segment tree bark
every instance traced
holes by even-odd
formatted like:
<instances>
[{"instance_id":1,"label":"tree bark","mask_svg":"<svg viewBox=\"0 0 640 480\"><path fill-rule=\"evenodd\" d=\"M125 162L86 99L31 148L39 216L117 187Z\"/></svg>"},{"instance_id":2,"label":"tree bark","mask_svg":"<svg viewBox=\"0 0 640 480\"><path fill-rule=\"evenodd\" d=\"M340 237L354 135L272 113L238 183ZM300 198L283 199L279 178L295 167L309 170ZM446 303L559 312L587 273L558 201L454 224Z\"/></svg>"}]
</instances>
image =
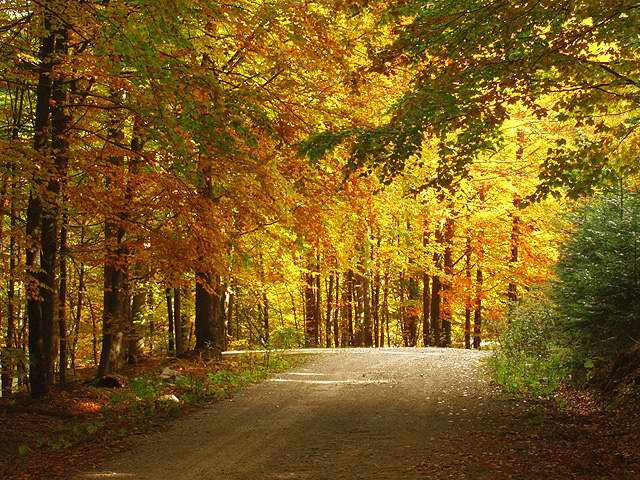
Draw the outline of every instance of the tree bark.
<instances>
[{"instance_id":1,"label":"tree bark","mask_svg":"<svg viewBox=\"0 0 640 480\"><path fill-rule=\"evenodd\" d=\"M468 229L466 236L465 259L465 277L466 281L465 296L465 316L464 339L465 348L471 348L471 318L472 302L471 297L472 281L471 264L472 248L471 233Z\"/></svg>"},{"instance_id":2,"label":"tree bark","mask_svg":"<svg viewBox=\"0 0 640 480\"><path fill-rule=\"evenodd\" d=\"M423 271L422 282L423 286L422 293L422 326L423 346L428 347L431 343L431 338L430 311L431 305L430 282L430 275ZM427 248L429 240L429 233L425 230L423 234L423 247Z\"/></svg>"},{"instance_id":3,"label":"tree bark","mask_svg":"<svg viewBox=\"0 0 640 480\"><path fill-rule=\"evenodd\" d=\"M59 267L60 271L59 294L59 316L58 320L59 326L59 379L61 384L66 383L66 372L68 359L67 344L67 307L66 303L67 291L67 266L66 262L67 252L67 219L66 214L63 214L60 232L60 252Z\"/></svg>"},{"instance_id":4,"label":"tree bark","mask_svg":"<svg viewBox=\"0 0 640 480\"><path fill-rule=\"evenodd\" d=\"M167 330L168 353L171 354L175 352L174 319L175 318L174 314L172 298L173 289L169 288L165 288L165 295L167 311L168 331Z\"/></svg>"},{"instance_id":5,"label":"tree bark","mask_svg":"<svg viewBox=\"0 0 640 480\"><path fill-rule=\"evenodd\" d=\"M325 343L326 348L331 348L331 341L332 337L331 332L333 313L333 297L334 273L330 271L329 275L328 284L326 290L327 294L326 313L325 330L326 334Z\"/></svg>"},{"instance_id":6,"label":"tree bark","mask_svg":"<svg viewBox=\"0 0 640 480\"><path fill-rule=\"evenodd\" d=\"M304 290L304 298L305 330L305 347L317 347L317 341L318 335L317 328L318 322L316 316L317 311L316 306L315 279L311 271L304 274L305 283Z\"/></svg>"},{"instance_id":7,"label":"tree bark","mask_svg":"<svg viewBox=\"0 0 640 480\"><path fill-rule=\"evenodd\" d=\"M441 346L441 283L441 279L440 274L436 274L432 278L431 311L431 323L433 344L437 346ZM443 265L443 255L435 251L433 259L436 271L438 272L442 271ZM443 242L443 232L441 226L437 226L435 232L435 240L441 247Z\"/></svg>"},{"instance_id":8,"label":"tree bark","mask_svg":"<svg viewBox=\"0 0 640 480\"><path fill-rule=\"evenodd\" d=\"M175 352L177 356L181 355L185 352L184 337L184 333L183 315L181 303L181 291L180 287L173 288L174 306L174 323L173 321L175 332Z\"/></svg>"},{"instance_id":9,"label":"tree bark","mask_svg":"<svg viewBox=\"0 0 640 480\"><path fill-rule=\"evenodd\" d=\"M445 241L444 262L444 266L445 280L442 285L442 307L441 311L442 325L444 333L443 346L451 346L452 338L451 339L452 329L452 301L451 294L453 279L453 240L455 225L453 218L450 213L445 222L444 243Z\"/></svg>"},{"instance_id":10,"label":"tree bark","mask_svg":"<svg viewBox=\"0 0 640 480\"><path fill-rule=\"evenodd\" d=\"M56 55L66 53L67 29L53 27L56 13L51 9L43 9L44 34L39 51L39 66L34 125L34 151L41 168L33 180L27 210L26 233L29 244L27 252L28 291L27 310L29 326L29 348L30 370L29 380L32 398L46 397L53 382L53 369L56 342L57 290L58 286L56 279L58 243L58 222L60 187L60 180L66 173L66 151L59 143L61 136L55 136L53 152L49 147L48 136L51 120L51 110L56 101L54 97L54 64ZM54 130L59 131L60 116L56 115ZM59 77L55 82L63 82Z\"/></svg>"}]
</instances>

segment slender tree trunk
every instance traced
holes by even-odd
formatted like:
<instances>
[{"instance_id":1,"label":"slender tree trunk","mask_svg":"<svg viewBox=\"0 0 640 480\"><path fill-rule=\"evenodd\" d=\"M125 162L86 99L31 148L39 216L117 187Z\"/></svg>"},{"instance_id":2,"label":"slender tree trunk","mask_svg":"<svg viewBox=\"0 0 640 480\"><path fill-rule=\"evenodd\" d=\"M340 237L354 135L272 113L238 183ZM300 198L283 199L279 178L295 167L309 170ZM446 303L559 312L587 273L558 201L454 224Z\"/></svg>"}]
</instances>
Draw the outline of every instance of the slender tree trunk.
<instances>
[{"instance_id":1,"label":"slender tree trunk","mask_svg":"<svg viewBox=\"0 0 640 480\"><path fill-rule=\"evenodd\" d=\"M384 346L385 339L384 336L384 327L386 327L387 347L390 347L389 322L389 307L388 303L389 283L389 270L386 266L384 275L383 298L383 314L384 324L381 330L380 346Z\"/></svg>"},{"instance_id":2,"label":"slender tree trunk","mask_svg":"<svg viewBox=\"0 0 640 480\"><path fill-rule=\"evenodd\" d=\"M103 327L102 347L98 372L98 377L120 371L124 363L127 347L126 342L129 329L128 256L128 249L125 242L127 214L123 211L107 214L104 225L105 250L104 271ZM112 175L106 178L106 186L115 195L126 190L124 156L120 153L109 158ZM123 143L124 139L120 118L114 117L110 126L109 137L114 144L118 145Z\"/></svg>"},{"instance_id":3,"label":"slender tree trunk","mask_svg":"<svg viewBox=\"0 0 640 480\"><path fill-rule=\"evenodd\" d=\"M333 289L335 273L331 272L329 274L328 284L326 290L327 294L325 330L326 334L326 341L325 345L327 349L331 347L331 332L333 313Z\"/></svg>"},{"instance_id":4,"label":"slender tree trunk","mask_svg":"<svg viewBox=\"0 0 640 480\"><path fill-rule=\"evenodd\" d=\"M91 300L91 296L87 294L87 300L92 323L92 345L93 361L94 365L98 365L98 350L97 346L98 342L98 337L96 317L95 318L93 304Z\"/></svg>"},{"instance_id":5,"label":"slender tree trunk","mask_svg":"<svg viewBox=\"0 0 640 480\"><path fill-rule=\"evenodd\" d=\"M442 320L442 325L444 333L444 339L443 346L450 346L452 340L451 336L452 332L452 299L453 267L453 240L455 224L452 216L448 216L445 223L444 242L445 240L444 265L445 280L442 286L442 300L443 300L441 312Z\"/></svg>"},{"instance_id":6,"label":"slender tree trunk","mask_svg":"<svg viewBox=\"0 0 640 480\"><path fill-rule=\"evenodd\" d=\"M336 270L335 275L335 293L333 321L333 333L334 347L336 348L340 347L340 341L339 320L338 316L340 308L339 309L340 301L340 275Z\"/></svg>"},{"instance_id":7,"label":"slender tree trunk","mask_svg":"<svg viewBox=\"0 0 640 480\"><path fill-rule=\"evenodd\" d=\"M509 301L510 305L512 305L517 302L518 298L517 285L514 280L514 270L519 260L518 253L520 230L520 222L519 211L521 200L516 194L513 199L514 210L512 214L512 227L510 245L511 254L509 263L511 272L510 279L511 279L508 285L507 297Z\"/></svg>"},{"instance_id":8,"label":"slender tree trunk","mask_svg":"<svg viewBox=\"0 0 640 480\"><path fill-rule=\"evenodd\" d=\"M317 309L316 308L316 298L314 277L312 271L304 274L305 281L304 292L305 322L305 347L317 347L317 341L318 335L317 328L318 322L316 318Z\"/></svg>"},{"instance_id":9,"label":"slender tree trunk","mask_svg":"<svg viewBox=\"0 0 640 480\"><path fill-rule=\"evenodd\" d=\"M419 317L419 309L420 291L418 281L415 277L409 275L407 282L407 300L408 304L405 308L405 319L406 341L407 346L414 347L417 345L417 328Z\"/></svg>"},{"instance_id":10,"label":"slender tree trunk","mask_svg":"<svg viewBox=\"0 0 640 480\"><path fill-rule=\"evenodd\" d=\"M270 320L269 313L270 315L269 300L265 290L262 295L263 320L264 338L264 344L268 346L270 339Z\"/></svg>"},{"instance_id":11,"label":"slender tree trunk","mask_svg":"<svg viewBox=\"0 0 640 480\"><path fill-rule=\"evenodd\" d=\"M441 278L440 274L437 274L432 277L431 310L431 321L433 344L437 346L441 346L441 289ZM443 267L443 255L435 251L433 260L437 272L441 272ZM443 232L441 227L437 225L435 232L435 238L437 243L442 247L443 239Z\"/></svg>"},{"instance_id":12,"label":"slender tree trunk","mask_svg":"<svg viewBox=\"0 0 640 480\"><path fill-rule=\"evenodd\" d=\"M484 244L484 231L481 230L478 235L478 242L476 258L477 265L476 270L475 302L473 336L473 346L476 350L481 348L482 332L482 309L483 287L483 274ZM479 193L481 208L485 199L485 190L482 188Z\"/></svg>"},{"instance_id":13,"label":"slender tree trunk","mask_svg":"<svg viewBox=\"0 0 640 480\"><path fill-rule=\"evenodd\" d=\"M2 396L5 397L12 393L17 345L15 341L16 317L16 300L15 287L17 260L18 253L17 248L16 230L17 226L17 188L15 178L12 178L10 217L9 260L9 275L7 291L7 323L6 330L5 349L1 357L2 361L2 368L0 381L2 385Z\"/></svg>"},{"instance_id":14,"label":"slender tree trunk","mask_svg":"<svg viewBox=\"0 0 640 480\"><path fill-rule=\"evenodd\" d=\"M138 362L143 350L143 346L142 342L143 332L141 327L144 314L144 309L147 302L146 300L147 292L139 287L132 297L130 316L131 316L130 323L130 333L128 341L128 353L127 358L128 362L132 364Z\"/></svg>"},{"instance_id":15,"label":"slender tree trunk","mask_svg":"<svg viewBox=\"0 0 640 480\"><path fill-rule=\"evenodd\" d=\"M375 347L379 347L384 346L383 340L384 340L383 326L381 326L380 313L380 293L381 285L380 265L378 265L374 278L374 282L372 290L372 313L374 329L373 336L374 334L374 341Z\"/></svg>"},{"instance_id":16,"label":"slender tree trunk","mask_svg":"<svg viewBox=\"0 0 640 480\"><path fill-rule=\"evenodd\" d=\"M408 347L408 337L406 328L405 324L406 314L405 283L406 285L405 275L404 271L401 271L399 277L399 302L400 306L399 311L399 322L400 330L402 337L404 347Z\"/></svg>"},{"instance_id":17,"label":"slender tree trunk","mask_svg":"<svg viewBox=\"0 0 640 480\"><path fill-rule=\"evenodd\" d=\"M465 292L465 319L464 342L467 349L471 348L471 324L472 298L471 294L472 284L471 261L472 249L471 233L468 229L466 237L465 260L465 277L466 281Z\"/></svg>"},{"instance_id":18,"label":"slender tree trunk","mask_svg":"<svg viewBox=\"0 0 640 480\"><path fill-rule=\"evenodd\" d=\"M321 337L321 326L322 322L321 307L321 286L320 263L320 258L319 253L316 258L317 263L316 266L318 272L315 278L315 292L316 296L315 305L315 312L314 317L316 324L316 346L322 346Z\"/></svg>"},{"instance_id":19,"label":"slender tree trunk","mask_svg":"<svg viewBox=\"0 0 640 480\"><path fill-rule=\"evenodd\" d=\"M174 319L175 317L173 307L172 297L173 289L169 288L165 288L165 295L167 310L168 330L167 334L168 348L168 353L171 354L175 352Z\"/></svg>"},{"instance_id":20,"label":"slender tree trunk","mask_svg":"<svg viewBox=\"0 0 640 480\"><path fill-rule=\"evenodd\" d=\"M66 214L63 214L60 232L60 253L59 266L60 272L59 295L59 316L58 320L59 326L59 379L62 384L66 383L66 372L68 359L67 348L67 324L66 326L67 310L66 300L67 294L67 266L66 262L67 252L67 219Z\"/></svg>"},{"instance_id":21,"label":"slender tree trunk","mask_svg":"<svg viewBox=\"0 0 640 480\"><path fill-rule=\"evenodd\" d=\"M423 346L427 347L427 346L431 345L431 327L430 323L431 303L430 280L430 275L423 271L422 280L422 326ZM429 232L425 229L423 236L423 247L427 248L429 241Z\"/></svg>"},{"instance_id":22,"label":"slender tree trunk","mask_svg":"<svg viewBox=\"0 0 640 480\"><path fill-rule=\"evenodd\" d=\"M80 328L81 322L85 287L84 283L85 267L83 263L80 263L78 278L76 309L71 352L71 367L75 372L76 366L76 361L77 345L80 335ZM84 240L84 227L81 234L81 245Z\"/></svg>"},{"instance_id":23,"label":"slender tree trunk","mask_svg":"<svg viewBox=\"0 0 640 480\"><path fill-rule=\"evenodd\" d=\"M181 291L180 287L173 288L174 306L174 323L173 321L175 332L175 351L177 356L181 355L185 352L184 337L184 333L183 315L181 303Z\"/></svg>"}]
</instances>

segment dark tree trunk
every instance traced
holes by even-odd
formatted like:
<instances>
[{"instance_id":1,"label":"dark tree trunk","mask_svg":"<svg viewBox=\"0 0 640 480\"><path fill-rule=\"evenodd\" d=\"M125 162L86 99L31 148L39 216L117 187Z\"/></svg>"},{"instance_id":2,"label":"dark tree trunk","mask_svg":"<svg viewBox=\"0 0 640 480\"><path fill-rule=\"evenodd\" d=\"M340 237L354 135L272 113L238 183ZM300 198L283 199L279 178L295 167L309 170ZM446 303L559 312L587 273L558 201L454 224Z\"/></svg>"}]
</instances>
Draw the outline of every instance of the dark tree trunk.
<instances>
[{"instance_id":1,"label":"dark tree trunk","mask_svg":"<svg viewBox=\"0 0 640 480\"><path fill-rule=\"evenodd\" d=\"M473 346L476 350L481 348L482 326L482 308L483 286L483 274L484 244L484 232L480 231L478 235L477 259L476 260L477 265L476 270L475 303L473 335ZM485 193L484 189L480 189L479 196L482 207L485 199Z\"/></svg>"},{"instance_id":2,"label":"dark tree trunk","mask_svg":"<svg viewBox=\"0 0 640 480\"><path fill-rule=\"evenodd\" d=\"M52 106L56 105L55 90L61 90L62 78L57 78L53 83L55 57L66 53L67 32L65 28L54 29L52 25L56 12L45 8L43 21L45 33L39 51L39 75L36 97L34 132L34 149L39 162L45 161L32 184L27 211L26 234L31 243L27 253L27 271L30 277L27 287L27 311L29 322L29 334L30 384L32 397L39 398L46 396L53 381L53 367L56 347L57 285L56 277L58 244L58 221L60 190L60 179L66 175L66 140L59 133L66 130L66 123L59 123L65 116L61 105L56 106L57 113L53 128L53 149L49 148L48 136L51 119ZM53 169L45 158L53 157Z\"/></svg>"},{"instance_id":3,"label":"dark tree trunk","mask_svg":"<svg viewBox=\"0 0 640 480\"><path fill-rule=\"evenodd\" d=\"M333 297L334 273L330 271L329 275L328 284L326 288L327 295L326 318L325 326L326 340L325 344L326 348L331 348L331 332L333 312Z\"/></svg>"},{"instance_id":4,"label":"dark tree trunk","mask_svg":"<svg viewBox=\"0 0 640 480\"><path fill-rule=\"evenodd\" d=\"M80 262L78 275L77 294L77 301L75 307L76 308L73 330L72 344L70 352L71 358L71 367L75 373L76 365L77 346L80 335L80 327L83 307L85 283L85 267L84 263ZM80 236L80 245L84 244L85 227L82 224Z\"/></svg>"},{"instance_id":5,"label":"dark tree trunk","mask_svg":"<svg viewBox=\"0 0 640 480\"><path fill-rule=\"evenodd\" d=\"M195 347L196 351L202 351L213 350L215 355L217 355L224 350L224 322L225 318L224 313L224 288L218 275L213 275L203 272L196 273L195 310L195 325L196 343Z\"/></svg>"},{"instance_id":6,"label":"dark tree trunk","mask_svg":"<svg viewBox=\"0 0 640 480\"><path fill-rule=\"evenodd\" d=\"M333 326L333 333L334 347L337 348L340 346L340 339L339 318L340 282L340 276L337 271L335 274L335 299L334 303Z\"/></svg>"},{"instance_id":7,"label":"dark tree trunk","mask_svg":"<svg viewBox=\"0 0 640 480\"><path fill-rule=\"evenodd\" d=\"M10 215L9 263L9 276L7 290L7 319L5 349L3 353L0 357L2 361L2 367L0 379L2 386L2 396L5 397L11 394L12 390L15 366L15 353L17 346L15 341L16 325L16 302L15 287L17 260L18 255L16 233L17 202L16 198L17 192L16 181L14 177L12 181Z\"/></svg>"},{"instance_id":8,"label":"dark tree trunk","mask_svg":"<svg viewBox=\"0 0 640 480\"><path fill-rule=\"evenodd\" d=\"M406 310L405 287L406 282L404 272L400 272L399 279L399 318L400 330L402 337L404 347L408 347L408 338L406 329L405 324Z\"/></svg>"},{"instance_id":9,"label":"dark tree trunk","mask_svg":"<svg viewBox=\"0 0 640 480\"><path fill-rule=\"evenodd\" d=\"M512 305L517 302L518 298L517 285L514 279L514 270L519 259L519 254L518 250L519 246L520 226L519 207L520 209L521 199L516 195L513 199L514 210L512 214L512 227L510 245L511 254L509 263L511 272L510 278L511 280L508 285L507 297L509 301L510 305Z\"/></svg>"},{"instance_id":10,"label":"dark tree trunk","mask_svg":"<svg viewBox=\"0 0 640 480\"><path fill-rule=\"evenodd\" d=\"M58 320L59 326L59 379L62 384L66 383L66 379L67 359L68 355L67 350L67 328L66 324L67 314L67 307L66 303L67 291L67 267L66 263L67 251L67 221L66 214L63 214L60 232L60 254L59 265L60 271L59 294L59 316Z\"/></svg>"},{"instance_id":11,"label":"dark tree trunk","mask_svg":"<svg viewBox=\"0 0 640 480\"><path fill-rule=\"evenodd\" d=\"M431 306L430 283L430 277L427 273L423 273L422 280L422 327L423 345L426 347L430 345L431 339L430 310ZM425 230L423 237L423 245L426 249L429 241L429 233Z\"/></svg>"},{"instance_id":12,"label":"dark tree trunk","mask_svg":"<svg viewBox=\"0 0 640 480\"><path fill-rule=\"evenodd\" d=\"M442 306L441 313L444 336L443 346L450 346L452 340L451 336L452 332L452 301L451 294L453 278L453 239L455 226L454 221L452 216L448 216L445 223L444 242L445 240L444 264L445 281L442 286Z\"/></svg>"},{"instance_id":13,"label":"dark tree trunk","mask_svg":"<svg viewBox=\"0 0 640 480\"><path fill-rule=\"evenodd\" d=\"M213 341L214 298L212 294L206 289L211 288L211 282L210 275L204 272L196 273L195 298L195 330L196 342L195 349L198 351L206 350L212 345Z\"/></svg>"},{"instance_id":14,"label":"dark tree trunk","mask_svg":"<svg viewBox=\"0 0 640 480\"><path fill-rule=\"evenodd\" d=\"M431 323L433 344L437 346L441 346L441 339L442 335L441 328L441 293L442 288L440 275L436 273L432 278L431 309ZM438 272L442 271L443 265L443 259L442 254L436 252L433 259L436 271ZM441 226L436 226L435 235L436 242L441 246L443 242L443 234Z\"/></svg>"},{"instance_id":15,"label":"dark tree trunk","mask_svg":"<svg viewBox=\"0 0 640 480\"><path fill-rule=\"evenodd\" d=\"M144 309L146 302L146 291L138 289L133 295L131 303L130 320L130 334L128 340L128 350L127 359L129 363L137 363L142 353L142 340L143 334L141 326L144 313Z\"/></svg>"},{"instance_id":16,"label":"dark tree trunk","mask_svg":"<svg viewBox=\"0 0 640 480\"><path fill-rule=\"evenodd\" d=\"M270 313L269 302L268 297L266 291L262 295L263 320L263 328L264 332L263 339L265 345L268 345L270 340L270 319L269 315Z\"/></svg>"},{"instance_id":17,"label":"dark tree trunk","mask_svg":"<svg viewBox=\"0 0 640 480\"><path fill-rule=\"evenodd\" d=\"M174 306L174 317L175 341L175 349L176 355L180 355L185 352L184 337L185 331L184 333L183 314L181 304L181 291L180 287L173 288Z\"/></svg>"},{"instance_id":18,"label":"dark tree trunk","mask_svg":"<svg viewBox=\"0 0 640 480\"><path fill-rule=\"evenodd\" d=\"M389 307L388 303L389 283L389 273L388 268L385 268L384 278L383 295L383 303L382 307L383 311L383 317L384 323L381 329L380 336L380 346L383 347L385 340L384 336L385 334L385 326L386 328L387 347L390 347L389 322Z\"/></svg>"},{"instance_id":19,"label":"dark tree trunk","mask_svg":"<svg viewBox=\"0 0 640 480\"><path fill-rule=\"evenodd\" d=\"M466 281L465 296L465 315L464 344L467 349L471 348L471 317L472 303L471 294L472 284L471 261L472 249L471 232L467 230L465 254L465 277Z\"/></svg>"},{"instance_id":20,"label":"dark tree trunk","mask_svg":"<svg viewBox=\"0 0 640 480\"><path fill-rule=\"evenodd\" d=\"M92 301L90 295L87 295L87 300L89 307L89 312L91 317L92 325L92 347L93 361L94 365L98 365L98 347L97 349L98 339L97 324Z\"/></svg>"},{"instance_id":21,"label":"dark tree trunk","mask_svg":"<svg viewBox=\"0 0 640 480\"><path fill-rule=\"evenodd\" d=\"M317 269L318 273L315 277L315 291L316 295L315 308L315 312L314 316L316 323L316 343L315 341L316 346L321 346L321 326L322 322L321 307L321 286L320 263L320 258L318 254L317 259Z\"/></svg>"},{"instance_id":22,"label":"dark tree trunk","mask_svg":"<svg viewBox=\"0 0 640 480\"><path fill-rule=\"evenodd\" d=\"M415 277L410 276L407 281L407 305L405 308L405 322L404 322L406 337L406 345L410 347L415 347L417 344L417 328L419 317L419 309L420 291L418 281Z\"/></svg>"},{"instance_id":23,"label":"dark tree trunk","mask_svg":"<svg viewBox=\"0 0 640 480\"><path fill-rule=\"evenodd\" d=\"M104 276L103 327L102 347L98 372L98 377L120 371L123 365L127 351L127 339L129 331L129 314L128 249L125 242L127 214L123 211L107 214L104 225L105 245ZM119 154L109 157L109 162L112 169L113 177L107 177L106 185L113 195L117 195L124 189L124 155ZM123 144L124 134L118 117L114 117L110 128L109 137L111 142L117 145Z\"/></svg>"},{"instance_id":24,"label":"dark tree trunk","mask_svg":"<svg viewBox=\"0 0 640 480\"><path fill-rule=\"evenodd\" d=\"M381 324L380 315L380 285L381 283L380 266L379 264L374 276L374 280L372 290L372 312L374 331L373 333L374 337L374 343L375 347L385 346L383 344L384 334L382 333L384 328Z\"/></svg>"},{"instance_id":25,"label":"dark tree trunk","mask_svg":"<svg viewBox=\"0 0 640 480\"><path fill-rule=\"evenodd\" d=\"M175 351L174 320L175 317L173 307L172 297L173 289L169 288L165 288L165 295L167 311L168 329L167 333L168 349L168 353L171 354Z\"/></svg>"},{"instance_id":26,"label":"dark tree trunk","mask_svg":"<svg viewBox=\"0 0 640 480\"><path fill-rule=\"evenodd\" d=\"M318 335L317 328L318 322L316 316L317 311L316 307L316 303L315 280L312 272L304 273L305 282L304 293L305 335L305 347L317 347L317 341Z\"/></svg>"}]
</instances>

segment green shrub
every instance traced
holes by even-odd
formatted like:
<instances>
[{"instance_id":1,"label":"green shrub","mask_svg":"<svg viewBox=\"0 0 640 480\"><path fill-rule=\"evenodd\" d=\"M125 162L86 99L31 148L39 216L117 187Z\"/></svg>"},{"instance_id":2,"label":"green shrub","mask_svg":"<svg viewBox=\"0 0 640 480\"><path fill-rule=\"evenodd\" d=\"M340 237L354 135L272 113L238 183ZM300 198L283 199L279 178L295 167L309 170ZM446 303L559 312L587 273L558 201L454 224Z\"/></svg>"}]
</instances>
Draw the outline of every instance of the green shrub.
<instances>
[{"instance_id":1,"label":"green shrub","mask_svg":"<svg viewBox=\"0 0 640 480\"><path fill-rule=\"evenodd\" d=\"M304 345L304 336L302 332L292 327L279 327L270 334L270 346L277 349L287 349L300 347Z\"/></svg>"},{"instance_id":2,"label":"green shrub","mask_svg":"<svg viewBox=\"0 0 640 480\"><path fill-rule=\"evenodd\" d=\"M492 377L507 393L549 397L554 393L567 376L566 361L566 350L561 347L561 331L558 327L556 312L552 304L543 295L534 295L513 306L507 318L508 323L499 337L499 348L489 361Z\"/></svg>"}]
</instances>

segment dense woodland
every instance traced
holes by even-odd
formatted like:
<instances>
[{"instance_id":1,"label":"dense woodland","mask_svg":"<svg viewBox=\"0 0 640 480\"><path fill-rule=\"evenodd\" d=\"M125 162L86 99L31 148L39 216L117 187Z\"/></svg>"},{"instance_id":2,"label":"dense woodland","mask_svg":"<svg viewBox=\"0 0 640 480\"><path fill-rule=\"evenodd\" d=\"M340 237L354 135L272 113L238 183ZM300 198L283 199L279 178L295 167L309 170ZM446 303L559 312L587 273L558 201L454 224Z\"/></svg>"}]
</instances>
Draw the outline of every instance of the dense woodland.
<instances>
[{"instance_id":1,"label":"dense woodland","mask_svg":"<svg viewBox=\"0 0 640 480\"><path fill-rule=\"evenodd\" d=\"M103 0L7 0L0 3L0 357L3 396L28 389L34 397L46 396L54 383L67 381L79 367L96 366L98 376L113 374L144 356L219 355L222 350L271 347L432 346L479 348L495 342L519 300L555 276L554 266L560 258L564 316L603 318L585 303L582 313L570 307L609 293L570 289L580 275L566 250L577 224L604 198L633 197L637 184L639 72L638 3L629 1L335 1ZM638 219L636 207L618 227L635 241ZM637 303L635 266L622 303ZM637 315L621 316L620 333L637 324ZM618 271L589 272L589 286ZM597 257L602 244L595 242L578 254Z\"/></svg>"}]
</instances>

